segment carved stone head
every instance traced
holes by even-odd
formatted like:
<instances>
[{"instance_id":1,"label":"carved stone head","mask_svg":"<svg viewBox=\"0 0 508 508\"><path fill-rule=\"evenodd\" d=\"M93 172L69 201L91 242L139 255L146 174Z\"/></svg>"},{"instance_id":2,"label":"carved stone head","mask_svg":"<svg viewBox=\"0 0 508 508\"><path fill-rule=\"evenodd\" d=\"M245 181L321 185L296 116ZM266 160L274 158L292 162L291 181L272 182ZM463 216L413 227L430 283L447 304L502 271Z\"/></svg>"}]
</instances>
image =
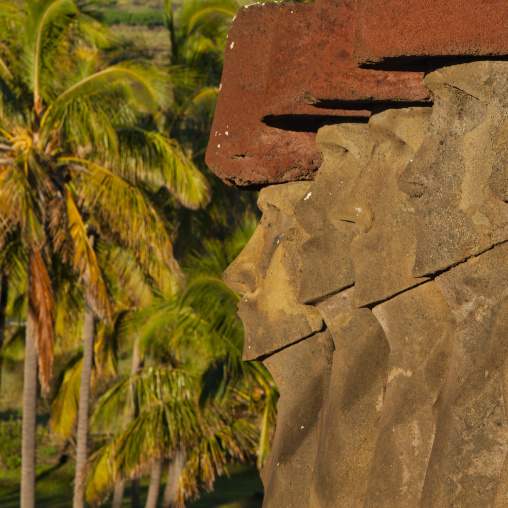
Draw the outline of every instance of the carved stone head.
<instances>
[{"instance_id":1,"label":"carved stone head","mask_svg":"<svg viewBox=\"0 0 508 508\"><path fill-rule=\"evenodd\" d=\"M410 198L397 187L397 178L420 147L427 128L431 112L429 108L407 108L403 109L391 109L372 116L368 124L370 136L375 143L373 152L367 164L363 166L355 185L340 201L335 208L336 219L358 224L357 234L351 245L351 256L354 262L355 276L355 288L354 305L361 306L382 301L406 289L419 284L423 280L413 278L412 273L416 251L416 236L414 220L414 211Z\"/></svg>"},{"instance_id":2,"label":"carved stone head","mask_svg":"<svg viewBox=\"0 0 508 508\"><path fill-rule=\"evenodd\" d=\"M508 62L481 61L442 68L431 73L424 80L436 97L429 128L422 145L399 179L399 187L414 199L416 216L417 252L413 275L418 277L441 271L508 239L508 126Z\"/></svg>"},{"instance_id":3,"label":"carved stone head","mask_svg":"<svg viewBox=\"0 0 508 508\"><path fill-rule=\"evenodd\" d=\"M323 328L323 321L320 314L316 308L298 302L301 278L300 249L309 236L302 227L295 213L295 206L308 194L311 182L292 182L262 189L259 196L258 205L263 214L260 223L251 239L243 251L224 273L223 277L227 285L244 296L238 306L238 313L244 323L245 331L244 360L250 360L261 358L313 334Z\"/></svg>"}]
</instances>

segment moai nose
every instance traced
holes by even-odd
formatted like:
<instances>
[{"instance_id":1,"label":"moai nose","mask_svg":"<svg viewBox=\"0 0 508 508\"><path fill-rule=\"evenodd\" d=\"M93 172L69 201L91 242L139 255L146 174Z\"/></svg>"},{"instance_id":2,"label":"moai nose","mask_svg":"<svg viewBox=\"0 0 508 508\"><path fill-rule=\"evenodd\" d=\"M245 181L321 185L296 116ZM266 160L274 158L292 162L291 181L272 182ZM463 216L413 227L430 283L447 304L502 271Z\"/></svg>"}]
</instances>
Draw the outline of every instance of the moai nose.
<instances>
[{"instance_id":1,"label":"moai nose","mask_svg":"<svg viewBox=\"0 0 508 508\"><path fill-rule=\"evenodd\" d=\"M223 273L223 280L229 288L243 295L254 292L258 285L258 268L260 260L260 253L262 246L262 232L259 225L250 240L239 255L229 266Z\"/></svg>"},{"instance_id":2,"label":"moai nose","mask_svg":"<svg viewBox=\"0 0 508 508\"><path fill-rule=\"evenodd\" d=\"M399 176L397 181L399 189L411 197L420 197L425 193L429 179L426 176L426 169L429 163L428 156L425 155L425 150L420 149Z\"/></svg>"}]
</instances>

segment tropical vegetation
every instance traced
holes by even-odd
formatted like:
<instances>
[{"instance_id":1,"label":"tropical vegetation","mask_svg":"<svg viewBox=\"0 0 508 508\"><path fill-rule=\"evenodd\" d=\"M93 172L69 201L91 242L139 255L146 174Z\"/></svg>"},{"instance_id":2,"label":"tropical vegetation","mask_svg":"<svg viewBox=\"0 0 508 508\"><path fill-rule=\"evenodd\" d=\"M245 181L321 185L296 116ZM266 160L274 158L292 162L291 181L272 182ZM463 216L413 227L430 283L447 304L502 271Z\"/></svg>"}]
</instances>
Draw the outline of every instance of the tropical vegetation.
<instances>
[{"instance_id":1,"label":"tropical vegetation","mask_svg":"<svg viewBox=\"0 0 508 508\"><path fill-rule=\"evenodd\" d=\"M120 507L128 486L132 506L140 506L140 482L150 477L145 507L156 507L166 477L161 506L182 506L213 486L231 463L256 462L260 468L267 456L276 413L277 389L260 363L242 363L243 331L235 312L239 296L224 285L220 274L246 244L256 224L254 195L239 196L209 174L203 161L219 85L227 29L241 4L235 0L195 0L176 8L167 0L153 19L163 20L170 49L163 64L142 47L107 29L109 4L71 0L0 0L0 219L0 368L23 364L21 453L0 447L0 461L20 476L20 505L24 508L36 507L37 443L49 439L58 444L59 468L70 456L74 466L73 507L100 504L110 498L113 506ZM10 409L8 419L0 430L16 436L19 428ZM37 421L44 414L49 425ZM0 384L0 399L7 389Z\"/></svg>"}]
</instances>

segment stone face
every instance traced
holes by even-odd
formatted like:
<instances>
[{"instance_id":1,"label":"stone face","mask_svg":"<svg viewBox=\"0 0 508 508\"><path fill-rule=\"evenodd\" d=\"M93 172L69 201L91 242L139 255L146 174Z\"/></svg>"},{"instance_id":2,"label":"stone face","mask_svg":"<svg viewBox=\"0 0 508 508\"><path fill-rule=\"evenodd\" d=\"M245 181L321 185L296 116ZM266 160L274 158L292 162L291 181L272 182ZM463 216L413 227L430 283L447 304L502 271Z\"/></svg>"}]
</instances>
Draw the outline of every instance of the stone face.
<instances>
[{"instance_id":1,"label":"stone face","mask_svg":"<svg viewBox=\"0 0 508 508\"><path fill-rule=\"evenodd\" d=\"M310 237L301 247L301 282L299 299L303 303L316 302L355 283L355 306L361 306L382 301L408 288L422 283L425 279L414 278L412 274L416 253L416 233L414 215L409 197L398 188L397 179L422 143L430 118L431 108L405 108L383 112L371 117L368 124L345 124L325 126L318 131L316 143L323 157L323 162L308 193L295 208L300 222Z\"/></svg>"},{"instance_id":2,"label":"stone face","mask_svg":"<svg viewBox=\"0 0 508 508\"><path fill-rule=\"evenodd\" d=\"M508 506L508 269L508 61L484 60L438 68L435 58L424 82L436 100L432 108L414 104L430 97L421 87L420 75L357 69L351 57L353 36L356 25L356 54L364 62L391 65L396 57L411 65L420 57L505 55L507 3L496 0L456 2L380 0L317 1L313 4L270 4L242 9L230 33L223 82L207 161L227 183L252 188L277 183L261 190L258 203L263 215L253 238L223 276L228 286L244 295L238 309L245 326L244 360L260 359L271 372L281 392L278 420L272 449L262 475L265 491L265 508L397 507Z\"/></svg>"},{"instance_id":3,"label":"stone face","mask_svg":"<svg viewBox=\"0 0 508 508\"><path fill-rule=\"evenodd\" d=\"M300 285L299 272L300 268L299 251L302 244L308 237L296 219L294 211L295 206L308 192L311 182L293 182L279 186L263 189L259 195L258 205L263 213L260 223L253 236L244 250L225 272L223 277L228 286L245 296L238 306L238 312L244 324L245 332L244 359L249 360L263 357L313 334L323 329L323 321L316 307L300 304L297 299Z\"/></svg>"},{"instance_id":4,"label":"stone face","mask_svg":"<svg viewBox=\"0 0 508 508\"><path fill-rule=\"evenodd\" d=\"M427 86L434 92L436 99L433 109L429 129L420 148L399 178L399 187L414 199L417 240L417 252L413 275L417 277L431 274L447 268L508 239L508 206L505 202L508 132L506 127L508 120L508 91L507 86L508 62L485 61L446 67L430 73L425 79Z\"/></svg>"},{"instance_id":5,"label":"stone face","mask_svg":"<svg viewBox=\"0 0 508 508\"><path fill-rule=\"evenodd\" d=\"M351 246L351 256L354 262L355 276L355 305L360 306L380 302L425 280L414 278L412 272L415 260L417 245L417 236L413 208L410 198L397 187L397 179L421 145L429 123L431 112L430 108L407 108L389 110L370 117L369 130L376 145L370 161L362 170L355 185L335 208L334 214L339 219L358 224L360 228Z\"/></svg>"},{"instance_id":6,"label":"stone face","mask_svg":"<svg viewBox=\"0 0 508 508\"><path fill-rule=\"evenodd\" d=\"M324 122L340 119L369 117L372 102L415 102L428 101L430 97L427 89L423 86L421 73L375 71L356 68L351 57L353 33L354 2L318 2L311 4L268 3L243 7L238 14L228 37L222 81L206 157L207 165L228 184L240 187L257 187L273 183L310 179L322 162L314 143L316 130Z\"/></svg>"},{"instance_id":7,"label":"stone face","mask_svg":"<svg viewBox=\"0 0 508 508\"><path fill-rule=\"evenodd\" d=\"M401 67L410 59L449 56L466 56L478 58L483 57L508 55L508 39L507 35L508 17L508 3L504 0L448 0L444 2L437 0L358 0L354 53L356 61L361 64L373 64L397 58Z\"/></svg>"},{"instance_id":8,"label":"stone face","mask_svg":"<svg viewBox=\"0 0 508 508\"><path fill-rule=\"evenodd\" d=\"M286 348L262 361L272 375L280 391L276 430L268 460L261 473L265 489L264 508L290 508L308 505L314 466L318 452L319 428L319 417L328 389L332 359L333 342L327 330Z\"/></svg>"},{"instance_id":9,"label":"stone face","mask_svg":"<svg viewBox=\"0 0 508 508\"><path fill-rule=\"evenodd\" d=\"M324 161L307 193L296 206L295 211L301 224L307 233L309 238L302 245L300 250L301 266L299 299L302 303L317 302L354 284L354 264L350 253L351 243L358 228L353 224L337 219L336 209L348 195L360 175L363 168L368 164L374 145L367 124L343 124L321 127L317 137L317 145L321 152Z\"/></svg>"}]
</instances>

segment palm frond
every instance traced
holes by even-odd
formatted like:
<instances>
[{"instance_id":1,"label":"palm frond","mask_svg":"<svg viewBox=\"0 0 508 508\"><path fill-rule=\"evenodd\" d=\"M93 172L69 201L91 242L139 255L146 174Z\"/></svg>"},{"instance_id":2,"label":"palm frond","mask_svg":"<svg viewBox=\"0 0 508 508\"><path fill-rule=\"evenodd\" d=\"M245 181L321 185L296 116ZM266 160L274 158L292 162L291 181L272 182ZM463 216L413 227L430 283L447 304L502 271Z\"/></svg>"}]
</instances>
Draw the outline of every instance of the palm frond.
<instances>
[{"instance_id":1,"label":"palm frond","mask_svg":"<svg viewBox=\"0 0 508 508\"><path fill-rule=\"evenodd\" d=\"M109 286L115 288L114 298L120 304L132 309L150 305L153 299L153 292L150 279L144 271L137 261L136 257L129 249L116 245L111 245L99 240L96 250L100 263L109 282Z\"/></svg>"},{"instance_id":2,"label":"palm frond","mask_svg":"<svg viewBox=\"0 0 508 508\"><path fill-rule=\"evenodd\" d=\"M134 187L129 182L105 167L90 161L74 157L61 157L59 163L72 164L81 169L76 187L81 201L86 208L108 226L121 242L135 253L139 261L149 272L155 276L155 280L161 285L167 277L168 272L178 279L181 275L179 266L173 256L170 238L163 224L155 210L148 201L138 187Z\"/></svg>"},{"instance_id":3,"label":"palm frond","mask_svg":"<svg viewBox=\"0 0 508 508\"><path fill-rule=\"evenodd\" d=\"M29 253L30 272L29 311L34 314L36 330L36 346L38 355L39 371L39 378L44 391L49 390L49 383L51 376L53 360L54 331L53 324L55 308L54 294L48 269L41 252L36 247L31 246Z\"/></svg>"},{"instance_id":4,"label":"palm frond","mask_svg":"<svg viewBox=\"0 0 508 508\"><path fill-rule=\"evenodd\" d=\"M41 129L47 138L52 129L61 125L63 119L67 118L71 121L73 108L81 114L84 106L92 101L103 104L117 104L120 108L127 104L144 111L154 111L166 105L171 97L171 88L167 78L162 72L153 67L133 62L123 62L94 73L69 87L53 100L41 120ZM116 98L114 103L107 101L112 97ZM83 107L77 108L80 103Z\"/></svg>"},{"instance_id":5,"label":"palm frond","mask_svg":"<svg viewBox=\"0 0 508 508\"><path fill-rule=\"evenodd\" d=\"M177 141L157 132L147 131L137 128L120 128L118 132L120 143L120 166L131 181L140 180L158 187L166 187L186 208L195 209L205 206L210 201L210 185L204 176L195 165L185 154Z\"/></svg>"},{"instance_id":6,"label":"palm frond","mask_svg":"<svg viewBox=\"0 0 508 508\"><path fill-rule=\"evenodd\" d=\"M53 432L67 439L72 435L78 412L80 388L81 384L82 354L72 359L64 369L58 384L56 396L51 405L51 427Z\"/></svg>"},{"instance_id":7,"label":"palm frond","mask_svg":"<svg viewBox=\"0 0 508 508\"><path fill-rule=\"evenodd\" d=\"M94 504L98 504L102 503L110 492L112 486L115 482L118 476L114 470L115 441L111 440L107 440L100 448L91 455L87 462L85 473L87 479L85 490L85 496L87 501Z\"/></svg>"},{"instance_id":8,"label":"palm frond","mask_svg":"<svg viewBox=\"0 0 508 508\"><path fill-rule=\"evenodd\" d=\"M31 12L29 18L30 22L27 32L28 40L25 46L25 63L29 71L30 81L34 96L34 106L37 114L42 113L41 83L41 76L46 70L54 68L54 49L58 46L64 35L69 29L71 19L78 11L76 4L71 0L44 0L27 4Z\"/></svg>"},{"instance_id":9,"label":"palm frond","mask_svg":"<svg viewBox=\"0 0 508 508\"><path fill-rule=\"evenodd\" d=\"M67 216L69 227L69 232L73 242L74 257L73 258L73 265L82 276L87 289L93 297L96 307L96 311L99 315L104 312L109 315L111 311L108 292L98 260L87 230L77 204L74 197L74 191L69 184L66 184L66 194Z\"/></svg>"}]
</instances>

